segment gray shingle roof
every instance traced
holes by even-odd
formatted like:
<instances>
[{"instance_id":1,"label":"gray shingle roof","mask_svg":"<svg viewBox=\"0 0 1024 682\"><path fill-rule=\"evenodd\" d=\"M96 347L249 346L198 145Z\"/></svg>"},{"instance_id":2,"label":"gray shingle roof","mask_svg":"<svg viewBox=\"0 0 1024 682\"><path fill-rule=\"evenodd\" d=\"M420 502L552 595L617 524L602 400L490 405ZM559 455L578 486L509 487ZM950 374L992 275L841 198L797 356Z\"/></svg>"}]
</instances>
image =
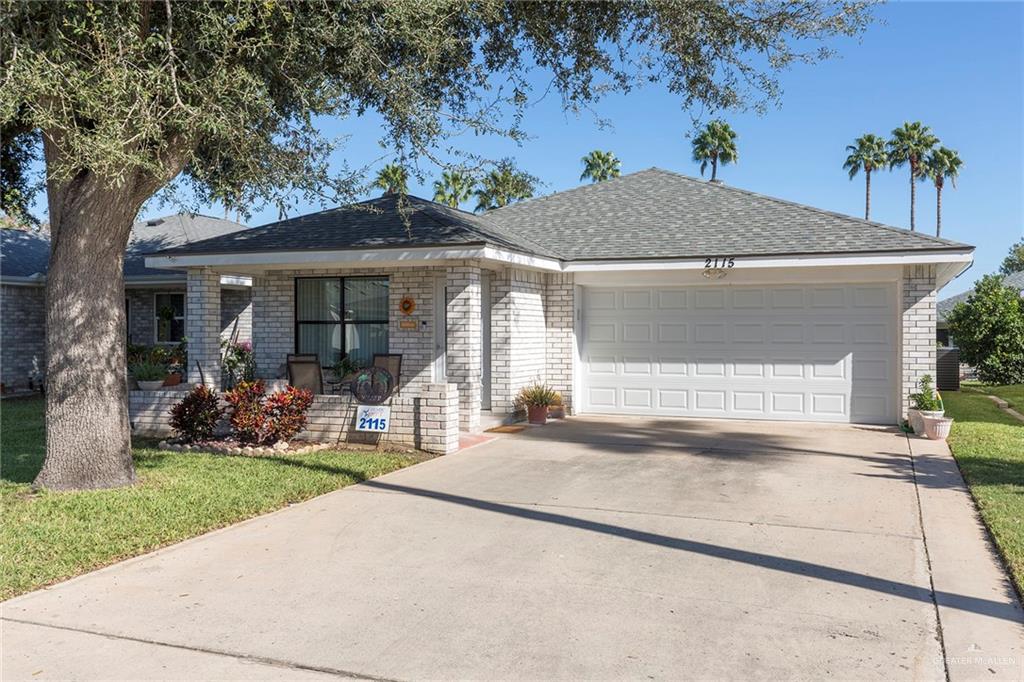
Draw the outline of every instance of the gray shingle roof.
<instances>
[{"instance_id":1,"label":"gray shingle roof","mask_svg":"<svg viewBox=\"0 0 1024 682\"><path fill-rule=\"evenodd\" d=\"M734 256L886 252L893 251L962 249L970 246L757 194L752 192L654 168L504 207L485 214L488 219L509 232L533 240L562 255L565 260Z\"/></svg>"},{"instance_id":2,"label":"gray shingle roof","mask_svg":"<svg viewBox=\"0 0 1024 682\"><path fill-rule=\"evenodd\" d=\"M240 232L193 243L184 248L171 248L160 251L159 255L355 249L470 245L492 245L525 253L555 257L554 253L524 237L510 233L483 217L413 196L406 196L404 202L396 195L387 195L371 200L288 219Z\"/></svg>"},{"instance_id":3,"label":"gray shingle roof","mask_svg":"<svg viewBox=\"0 0 1024 682\"><path fill-rule=\"evenodd\" d=\"M145 254L156 250L182 245L212 237L247 229L244 224L197 214L175 214L134 224L126 252L124 271L127 281L141 277L184 278L184 273L145 267ZM0 231L0 277L29 277L37 273L45 275L48 269L50 238L49 232L28 232L20 230L5 229Z\"/></svg>"},{"instance_id":4,"label":"gray shingle roof","mask_svg":"<svg viewBox=\"0 0 1024 682\"><path fill-rule=\"evenodd\" d=\"M42 275L46 273L48 265L50 244L48 232L29 231L17 229L0 229L0 277L10 277L25 278L38 274Z\"/></svg>"},{"instance_id":5,"label":"gray shingle roof","mask_svg":"<svg viewBox=\"0 0 1024 682\"><path fill-rule=\"evenodd\" d=\"M948 314L958 302L965 301L974 293L974 288L967 291L948 298L938 302L936 308L937 320L944 323ZM1005 276L1003 279L1004 286L1009 286L1019 290L1024 290L1024 272L1018 272Z\"/></svg>"}]
</instances>

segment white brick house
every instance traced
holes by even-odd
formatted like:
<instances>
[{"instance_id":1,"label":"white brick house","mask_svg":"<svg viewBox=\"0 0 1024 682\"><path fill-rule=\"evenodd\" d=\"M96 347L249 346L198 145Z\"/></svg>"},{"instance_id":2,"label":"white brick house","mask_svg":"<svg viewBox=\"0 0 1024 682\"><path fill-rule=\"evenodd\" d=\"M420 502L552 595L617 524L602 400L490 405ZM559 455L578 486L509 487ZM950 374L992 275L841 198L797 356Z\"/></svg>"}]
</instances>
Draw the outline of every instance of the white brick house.
<instances>
[{"instance_id":1,"label":"white brick house","mask_svg":"<svg viewBox=\"0 0 1024 682\"><path fill-rule=\"evenodd\" d=\"M519 388L538 379L560 390L571 413L894 423L905 414L906 396L921 375L934 371L935 292L971 264L972 247L653 169L519 204L478 216L412 197L403 211L394 196L297 218L152 254L148 266L188 271L188 334L195 360L215 369L220 300L211 293L222 275L253 278L252 336L260 376L278 378L287 353L315 352L328 366L344 354L365 363L377 351L403 354L399 400L414 401L420 396L457 407L458 428L473 432L512 413ZM408 420L396 438L418 443L436 427L451 432L449 416L423 427L422 416Z\"/></svg>"}]
</instances>

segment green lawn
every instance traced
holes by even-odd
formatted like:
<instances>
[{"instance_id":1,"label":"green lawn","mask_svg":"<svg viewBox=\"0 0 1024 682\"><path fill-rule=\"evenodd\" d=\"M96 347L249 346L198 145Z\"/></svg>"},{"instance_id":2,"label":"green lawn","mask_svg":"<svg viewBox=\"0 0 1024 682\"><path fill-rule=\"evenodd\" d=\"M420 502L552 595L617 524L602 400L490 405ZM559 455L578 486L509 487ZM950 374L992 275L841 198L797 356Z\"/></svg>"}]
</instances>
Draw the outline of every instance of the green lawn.
<instances>
[{"instance_id":1,"label":"green lawn","mask_svg":"<svg viewBox=\"0 0 1024 682\"><path fill-rule=\"evenodd\" d=\"M0 529L0 600L184 539L409 465L422 458L411 455L373 452L323 452L275 458L253 458L159 451L146 441L133 450L140 483L130 488L100 491L53 493L33 493L29 486L41 466L44 450L42 400L5 400L0 407L0 507L4 511Z\"/></svg>"},{"instance_id":2,"label":"green lawn","mask_svg":"<svg viewBox=\"0 0 1024 682\"><path fill-rule=\"evenodd\" d=\"M948 443L978 504L979 509L1010 569L1018 590L1024 593L1024 424L1000 410L984 395L969 391L953 392L942 393L947 415L956 419ZM1021 396L1022 385L1007 387Z\"/></svg>"},{"instance_id":3,"label":"green lawn","mask_svg":"<svg viewBox=\"0 0 1024 682\"><path fill-rule=\"evenodd\" d=\"M987 395L994 395L1006 401L1010 406L1019 411L1024 410L1024 384L1005 385L1003 386L982 384L978 382L964 382L962 385L962 390Z\"/></svg>"}]
</instances>

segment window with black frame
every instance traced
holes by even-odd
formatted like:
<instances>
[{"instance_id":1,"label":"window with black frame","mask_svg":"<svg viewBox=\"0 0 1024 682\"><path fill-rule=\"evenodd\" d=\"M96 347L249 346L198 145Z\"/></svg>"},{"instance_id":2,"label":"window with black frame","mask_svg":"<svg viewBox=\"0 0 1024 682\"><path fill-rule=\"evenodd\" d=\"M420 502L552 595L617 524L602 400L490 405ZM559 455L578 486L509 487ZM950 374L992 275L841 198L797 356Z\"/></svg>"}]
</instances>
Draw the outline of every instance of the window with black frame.
<instances>
[{"instance_id":1,"label":"window with black frame","mask_svg":"<svg viewBox=\"0 0 1024 682\"><path fill-rule=\"evenodd\" d=\"M295 352L317 354L323 367L331 367L345 355L358 366L371 365L374 353L388 353L388 277L333 277L297 278L295 285Z\"/></svg>"}]
</instances>

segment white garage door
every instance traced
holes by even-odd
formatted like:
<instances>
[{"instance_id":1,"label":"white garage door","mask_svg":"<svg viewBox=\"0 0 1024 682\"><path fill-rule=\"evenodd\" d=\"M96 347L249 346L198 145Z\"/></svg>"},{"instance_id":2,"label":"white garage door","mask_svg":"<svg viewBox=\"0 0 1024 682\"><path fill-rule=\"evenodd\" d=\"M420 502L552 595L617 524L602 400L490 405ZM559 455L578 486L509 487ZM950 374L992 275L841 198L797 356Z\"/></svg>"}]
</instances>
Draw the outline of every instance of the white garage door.
<instances>
[{"instance_id":1,"label":"white garage door","mask_svg":"<svg viewBox=\"0 0 1024 682\"><path fill-rule=\"evenodd\" d=\"M895 421L896 327L894 284L870 284L749 287L661 287L587 288L583 289L582 411L593 413L886 423Z\"/></svg>"}]
</instances>

